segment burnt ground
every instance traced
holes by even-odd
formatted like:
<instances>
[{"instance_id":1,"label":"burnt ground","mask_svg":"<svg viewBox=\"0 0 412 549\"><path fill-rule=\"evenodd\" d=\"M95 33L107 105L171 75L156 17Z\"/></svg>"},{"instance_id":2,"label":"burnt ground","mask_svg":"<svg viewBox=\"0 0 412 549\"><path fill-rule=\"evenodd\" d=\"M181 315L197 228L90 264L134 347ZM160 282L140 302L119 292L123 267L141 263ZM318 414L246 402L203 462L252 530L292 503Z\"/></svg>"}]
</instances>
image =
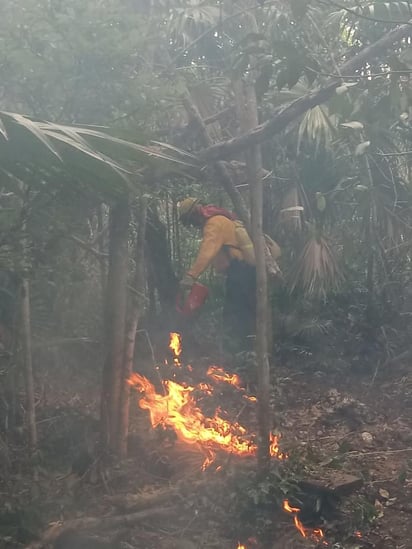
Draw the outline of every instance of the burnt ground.
<instances>
[{"instance_id":1,"label":"burnt ground","mask_svg":"<svg viewBox=\"0 0 412 549\"><path fill-rule=\"evenodd\" d=\"M286 464L279 464L270 483L261 482L255 490L254 461L223 457L217 462L222 468L212 467L204 473L199 472L203 457L195 446L187 446L149 428L146 415L134 408L129 460L120 465L104 466L96 460L82 469L81 457L97 433L98 385L92 372L67 372L67 378L47 375L43 378L43 398L39 400L38 413L42 450L34 465L35 479L23 454L23 445L16 444L12 462L1 474L0 548L22 547L39 538L50 522L105 516L104 522L94 525L94 532L107 539L121 539L137 549L194 549L198 548L235 549L239 540L249 549L306 547L412 549L412 532L410 526L412 510L412 374L407 362L361 373L338 360L320 364L313 359L289 361L287 366L274 368L273 390L274 420L282 434L281 447L290 454ZM337 514L332 514L323 524L326 542L317 543L303 538L293 525L293 517L280 511L270 493L274 483L289 498L289 480L309 479L325 484L342 474L354 475L363 485L343 497ZM165 496L156 500L160 515L106 529L107 517L126 516L145 508L141 501L138 507L126 502L127 494L149 496L165 489ZM214 396L253 430L256 426L252 407L244 406L238 399L224 391ZM78 463L79 474L69 474L72 462ZM200 369L212 359L198 359ZM89 529L90 525L80 523L79 530ZM251 524L256 524L256 533L251 528Z\"/></svg>"}]
</instances>

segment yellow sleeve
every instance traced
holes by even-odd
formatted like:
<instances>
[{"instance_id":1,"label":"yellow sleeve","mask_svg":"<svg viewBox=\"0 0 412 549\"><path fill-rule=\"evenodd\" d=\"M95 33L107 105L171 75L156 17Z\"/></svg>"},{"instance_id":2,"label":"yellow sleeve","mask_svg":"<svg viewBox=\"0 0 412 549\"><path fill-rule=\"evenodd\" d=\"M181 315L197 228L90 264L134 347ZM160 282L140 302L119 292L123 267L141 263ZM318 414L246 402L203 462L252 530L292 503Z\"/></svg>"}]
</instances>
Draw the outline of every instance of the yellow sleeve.
<instances>
[{"instance_id":1,"label":"yellow sleeve","mask_svg":"<svg viewBox=\"0 0 412 549\"><path fill-rule=\"evenodd\" d=\"M225 241L225 234L218 219L214 218L210 218L204 227L203 232L203 236L197 258L188 272L188 274L194 278L198 278L207 268L217 255Z\"/></svg>"}]
</instances>

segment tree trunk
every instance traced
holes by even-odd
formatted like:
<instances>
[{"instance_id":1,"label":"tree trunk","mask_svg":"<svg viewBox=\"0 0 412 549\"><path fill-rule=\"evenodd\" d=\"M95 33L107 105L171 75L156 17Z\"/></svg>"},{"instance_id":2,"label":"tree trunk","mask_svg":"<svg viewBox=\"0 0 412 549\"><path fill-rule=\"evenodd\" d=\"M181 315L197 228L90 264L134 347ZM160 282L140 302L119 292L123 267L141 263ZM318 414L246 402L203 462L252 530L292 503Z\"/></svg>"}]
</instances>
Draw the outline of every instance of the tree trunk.
<instances>
[{"instance_id":1,"label":"tree trunk","mask_svg":"<svg viewBox=\"0 0 412 549\"><path fill-rule=\"evenodd\" d=\"M101 406L102 440L104 447L113 451L117 451L117 432L119 423L120 407L120 390L122 378L126 318L128 263L128 240L130 213L130 207L127 199L122 199L110 209L109 232L109 264L107 286L105 317L105 327L107 347L103 376Z\"/></svg>"},{"instance_id":2,"label":"tree trunk","mask_svg":"<svg viewBox=\"0 0 412 549\"><path fill-rule=\"evenodd\" d=\"M118 448L119 455L123 459L127 457L127 449L129 421L130 399L130 387L127 381L130 377L133 371L136 333L140 316L141 317L144 307L145 295L145 270L144 255L147 207L147 201L146 197L142 197L140 202L138 231L136 239L135 260L136 261L134 286L138 294L133 294L132 305L129 314L125 344L123 371L121 388Z\"/></svg>"},{"instance_id":3,"label":"tree trunk","mask_svg":"<svg viewBox=\"0 0 412 549\"><path fill-rule=\"evenodd\" d=\"M258 383L258 422L259 426L258 447L258 465L260 473L265 473L269 465L270 411L270 375L268 353L268 344L267 323L269 316L267 278L265 248L265 244L262 225L263 221L263 185L261 176L262 170L262 163L260 147L255 145L246 155L246 160L251 202L251 234L255 252L256 264L256 348ZM258 122L258 115L255 91L252 82L240 82L243 93L244 111L242 126L254 127Z\"/></svg>"},{"instance_id":4,"label":"tree trunk","mask_svg":"<svg viewBox=\"0 0 412 549\"><path fill-rule=\"evenodd\" d=\"M30 298L30 288L28 278L23 278L21 286L21 334L23 355L24 373L26 396L26 421L28 432L29 449L32 454L37 450L37 431L35 413L35 406L34 385L32 361L31 321Z\"/></svg>"}]
</instances>

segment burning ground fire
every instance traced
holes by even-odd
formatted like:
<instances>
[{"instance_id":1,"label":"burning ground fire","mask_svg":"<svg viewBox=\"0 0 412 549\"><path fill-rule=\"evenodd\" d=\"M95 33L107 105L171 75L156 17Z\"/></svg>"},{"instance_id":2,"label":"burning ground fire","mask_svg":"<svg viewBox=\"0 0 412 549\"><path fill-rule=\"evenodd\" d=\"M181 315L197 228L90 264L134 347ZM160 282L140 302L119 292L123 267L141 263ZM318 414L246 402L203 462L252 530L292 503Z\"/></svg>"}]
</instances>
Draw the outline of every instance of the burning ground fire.
<instances>
[{"instance_id":1,"label":"burning ground fire","mask_svg":"<svg viewBox=\"0 0 412 549\"><path fill-rule=\"evenodd\" d=\"M328 545L326 541L324 541L324 532L320 529L316 529L306 528L298 518L298 513L302 510L299 508L290 506L288 500L284 500L283 505L283 509L287 512L293 514L294 518L294 523L297 529L304 538L308 538L317 543L322 542L326 545Z\"/></svg>"},{"instance_id":2,"label":"burning ground fire","mask_svg":"<svg viewBox=\"0 0 412 549\"><path fill-rule=\"evenodd\" d=\"M251 402L257 402L256 397L248 395L242 386L239 376L226 372L223 368L211 365L207 371L207 375L211 383L202 382L195 385L181 383L168 379L162 381L164 394L157 393L154 385L145 377L134 372L127 382L140 394L139 405L143 410L148 410L152 427L172 428L175 432L178 439L188 444L199 444L207 456L201 469L204 470L215 461L217 451L221 451L241 457L254 456L257 451L257 445L252 434L248 433L247 429L237 421L232 422L223 416L227 415L218 407L211 418L206 416L199 407L196 395L204 396L213 394L214 389L212 383L223 383L233 386L235 390L243 393L243 397ZM293 514L295 526L303 537L308 538L313 541L327 543L323 541L324 535L321 529L311 529L304 527L298 517L299 509L290 506L286 499L283 505L285 512ZM173 355L173 365L181 368L182 343L180 333L170 333L169 348ZM270 444L270 456L280 460L285 460L288 456L280 450L278 437L272 434ZM248 549L240 541L237 549Z\"/></svg>"},{"instance_id":3,"label":"burning ground fire","mask_svg":"<svg viewBox=\"0 0 412 549\"><path fill-rule=\"evenodd\" d=\"M209 395L213 393L213 388L211 384L202 382L196 385L190 385L170 380L163 380L164 395L157 393L154 385L147 378L135 372L129 379L129 384L137 390L142 396L139 401L139 407L149 411L151 423L154 428L159 426L172 428L180 440L189 444L199 444L205 451L207 456L203 465L203 469L207 468L215 459L216 451L220 450L238 456L252 456L256 454L257 448L254 437L249 434L246 428L236 421L232 422L225 418L219 407L212 417L205 416L199 407L194 394ZM257 398L246 395L239 378L236 374L230 374L218 366L211 366L207 372L207 376L216 383L226 383L243 392L245 397L254 403ZM181 336L177 333L171 333L169 347L174 355L174 365L181 367L180 356L182 351ZM286 459L287 455L280 451L277 435L272 435L270 443L270 452L271 456L281 460Z\"/></svg>"}]
</instances>

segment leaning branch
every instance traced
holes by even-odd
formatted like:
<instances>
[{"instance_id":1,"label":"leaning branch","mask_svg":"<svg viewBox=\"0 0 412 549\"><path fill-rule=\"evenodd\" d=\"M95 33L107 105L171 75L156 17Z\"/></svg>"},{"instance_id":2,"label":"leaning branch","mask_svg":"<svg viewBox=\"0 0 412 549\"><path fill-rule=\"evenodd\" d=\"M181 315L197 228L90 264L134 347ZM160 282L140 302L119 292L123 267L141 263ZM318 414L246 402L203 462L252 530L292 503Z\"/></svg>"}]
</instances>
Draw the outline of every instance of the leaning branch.
<instances>
[{"instance_id":1,"label":"leaning branch","mask_svg":"<svg viewBox=\"0 0 412 549\"><path fill-rule=\"evenodd\" d=\"M334 95L336 88L341 84L341 79L334 79L329 81L325 87L303 96L285 107L279 108L271 118L264 123L259 125L249 132L233 138L210 146L198 154L201 159L208 162L215 161L230 157L244 150L262 142L281 132L293 121L310 109L327 101ZM341 78L346 78L351 75L393 44L412 34L412 19L407 23L388 32L374 43L364 49L340 67Z\"/></svg>"}]
</instances>

